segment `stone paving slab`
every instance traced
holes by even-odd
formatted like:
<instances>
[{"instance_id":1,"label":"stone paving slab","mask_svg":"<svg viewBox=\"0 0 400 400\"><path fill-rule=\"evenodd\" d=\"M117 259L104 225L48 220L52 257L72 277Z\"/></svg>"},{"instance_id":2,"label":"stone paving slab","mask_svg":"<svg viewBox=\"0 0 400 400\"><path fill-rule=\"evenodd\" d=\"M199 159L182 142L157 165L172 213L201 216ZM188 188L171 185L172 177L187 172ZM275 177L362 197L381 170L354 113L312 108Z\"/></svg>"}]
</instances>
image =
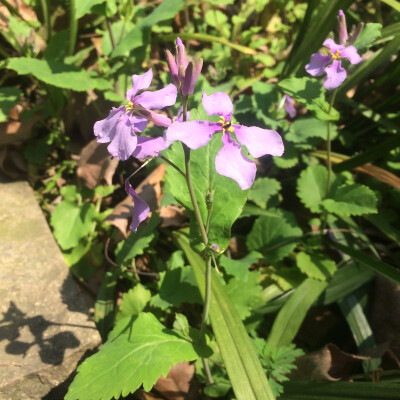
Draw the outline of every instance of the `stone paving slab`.
<instances>
[{"instance_id":1,"label":"stone paving slab","mask_svg":"<svg viewBox=\"0 0 400 400\"><path fill-rule=\"evenodd\" d=\"M30 186L25 182L0 183L0 400L28 400L42 399L50 390L63 382L74 370L85 352L94 348L100 344L100 338L86 306L72 277L42 212L39 207Z\"/></svg>"}]
</instances>

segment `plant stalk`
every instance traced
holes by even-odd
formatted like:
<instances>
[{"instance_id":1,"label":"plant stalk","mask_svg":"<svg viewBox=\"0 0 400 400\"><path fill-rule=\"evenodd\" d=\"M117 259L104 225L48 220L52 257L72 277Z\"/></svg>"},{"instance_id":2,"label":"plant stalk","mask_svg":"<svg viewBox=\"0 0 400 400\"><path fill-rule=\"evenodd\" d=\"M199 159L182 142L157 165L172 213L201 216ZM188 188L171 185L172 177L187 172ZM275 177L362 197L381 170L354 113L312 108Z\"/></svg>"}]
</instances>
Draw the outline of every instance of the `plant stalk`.
<instances>
[{"instance_id":1,"label":"plant stalk","mask_svg":"<svg viewBox=\"0 0 400 400\"><path fill-rule=\"evenodd\" d=\"M331 186L332 165L331 160L331 125L330 121L327 121L327 155L328 173L327 177L326 196L324 197L328 198ZM337 91L337 89L335 89L332 96L329 106L328 113L328 115L330 115L336 95Z\"/></svg>"}]
</instances>

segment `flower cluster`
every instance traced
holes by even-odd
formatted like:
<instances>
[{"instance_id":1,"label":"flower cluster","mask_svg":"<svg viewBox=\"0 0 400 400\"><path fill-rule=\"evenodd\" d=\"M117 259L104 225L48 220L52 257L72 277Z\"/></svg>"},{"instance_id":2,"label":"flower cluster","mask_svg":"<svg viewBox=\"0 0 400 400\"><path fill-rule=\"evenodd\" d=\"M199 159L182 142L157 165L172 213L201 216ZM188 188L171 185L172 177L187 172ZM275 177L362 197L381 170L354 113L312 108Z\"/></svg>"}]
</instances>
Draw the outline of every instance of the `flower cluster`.
<instances>
[{"instance_id":1,"label":"flower cluster","mask_svg":"<svg viewBox=\"0 0 400 400\"><path fill-rule=\"evenodd\" d=\"M175 104L178 91L184 99L193 93L195 84L202 67L202 59L189 61L182 41L178 38L176 42L176 52L175 57L168 51L166 52L167 62L173 82L163 89L152 92L143 90L149 88L153 77L151 69L142 75L132 75L132 88L127 91L127 105L112 109L108 117L94 124L94 133L99 143L109 143L108 150L111 155L121 160L127 160L130 156L142 159L151 156L160 156L159 152L167 148L175 141L179 140L191 149L196 149L207 144L215 133L222 132L222 147L215 158L215 166L218 173L236 181L243 190L250 188L254 181L256 173L256 164L243 153L241 145L246 147L249 154L255 158L268 154L281 156L284 150L282 139L276 131L253 126L249 127L231 123L233 105L228 95L219 91L208 96L204 91L202 101L204 108L208 115L219 115L219 122L199 121L183 121L182 108L178 113L174 123L165 115L153 112ZM134 232L150 212L148 204L138 196L127 179L125 186L126 191L134 200L134 213L130 227ZM164 137L149 137L139 135L146 129L148 121L152 121L155 125L167 128Z\"/></svg>"},{"instance_id":2,"label":"flower cluster","mask_svg":"<svg viewBox=\"0 0 400 400\"><path fill-rule=\"evenodd\" d=\"M326 77L324 81L323 86L328 90L334 89L340 86L346 78L347 74L341 63L342 58L347 59L352 64L357 64L362 60L355 47L349 44L346 23L343 11L340 9L338 18L339 20L339 36L340 44L336 44L333 39L328 39L324 41L323 45L328 49L326 53L318 52L311 55L310 62L305 67L306 71L313 76L320 76L326 73ZM354 35L351 40L355 40Z\"/></svg>"}]
</instances>

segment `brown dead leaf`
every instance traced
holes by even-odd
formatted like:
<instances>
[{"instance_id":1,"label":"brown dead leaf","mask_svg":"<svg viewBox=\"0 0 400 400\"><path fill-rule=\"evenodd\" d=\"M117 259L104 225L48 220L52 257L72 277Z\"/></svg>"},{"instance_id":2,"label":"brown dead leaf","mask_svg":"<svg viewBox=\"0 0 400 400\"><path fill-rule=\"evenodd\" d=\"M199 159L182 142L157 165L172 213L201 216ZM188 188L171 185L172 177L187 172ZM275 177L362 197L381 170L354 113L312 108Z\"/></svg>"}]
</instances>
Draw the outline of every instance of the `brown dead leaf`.
<instances>
[{"instance_id":1,"label":"brown dead leaf","mask_svg":"<svg viewBox=\"0 0 400 400\"><path fill-rule=\"evenodd\" d=\"M94 139L82 149L79 162L78 163L77 175L82 178L85 184L88 188L93 189L104 181L107 185L111 185L113 176L118 164L118 158L111 159L106 147L102 144L97 143L95 139Z\"/></svg>"},{"instance_id":2,"label":"brown dead leaf","mask_svg":"<svg viewBox=\"0 0 400 400\"><path fill-rule=\"evenodd\" d=\"M158 208L162 196L160 183L164 176L165 172L165 165L161 164L137 186L135 190L138 195L149 204L150 210L153 211ZM127 236L128 222L132 216L133 210L133 199L128 195L124 200L119 203L111 214L107 216L105 220L109 222L119 230L126 239Z\"/></svg>"},{"instance_id":3,"label":"brown dead leaf","mask_svg":"<svg viewBox=\"0 0 400 400\"><path fill-rule=\"evenodd\" d=\"M355 355L343 352L335 344L329 344L317 351L298 357L296 360L297 369L293 371L289 374L289 379L298 380L308 380L315 381L326 380L330 381L347 380L352 373L356 364L364 360L370 359L370 357Z\"/></svg>"},{"instance_id":4,"label":"brown dead leaf","mask_svg":"<svg viewBox=\"0 0 400 400\"><path fill-rule=\"evenodd\" d=\"M161 227L165 228L168 227L177 227L181 226L183 222L187 219L183 208L171 204L171 205L161 207L159 215L161 219Z\"/></svg>"},{"instance_id":5,"label":"brown dead leaf","mask_svg":"<svg viewBox=\"0 0 400 400\"><path fill-rule=\"evenodd\" d=\"M400 178L393 174L381 168L368 163L354 169L355 170L371 176L378 180L395 188L400 190Z\"/></svg>"},{"instance_id":6,"label":"brown dead leaf","mask_svg":"<svg viewBox=\"0 0 400 400\"><path fill-rule=\"evenodd\" d=\"M182 362L172 367L167 376L168 377L160 377L154 387L163 397L169 400L183 400L187 399L189 393L190 383L193 377L195 369L194 365L190 364L187 362Z\"/></svg>"}]
</instances>

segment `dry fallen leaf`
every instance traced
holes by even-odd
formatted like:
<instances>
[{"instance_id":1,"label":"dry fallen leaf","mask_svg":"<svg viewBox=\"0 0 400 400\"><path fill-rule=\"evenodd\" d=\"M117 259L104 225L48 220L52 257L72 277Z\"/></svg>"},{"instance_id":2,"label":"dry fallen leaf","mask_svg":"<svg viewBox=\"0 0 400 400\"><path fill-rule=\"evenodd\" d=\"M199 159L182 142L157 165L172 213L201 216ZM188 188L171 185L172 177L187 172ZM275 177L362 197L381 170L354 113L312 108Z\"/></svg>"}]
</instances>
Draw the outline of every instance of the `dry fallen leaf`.
<instances>
[{"instance_id":1,"label":"dry fallen leaf","mask_svg":"<svg viewBox=\"0 0 400 400\"><path fill-rule=\"evenodd\" d=\"M82 178L86 186L91 189L96 188L103 181L108 185L112 185L112 178L119 162L117 158L111 159L106 147L104 144L100 144L94 139L83 148L81 152L78 164L77 175Z\"/></svg>"},{"instance_id":2,"label":"dry fallen leaf","mask_svg":"<svg viewBox=\"0 0 400 400\"><path fill-rule=\"evenodd\" d=\"M194 365L190 364L187 362L182 362L172 367L167 376L168 377L160 377L154 387L163 397L169 400L186 400L189 393L190 383L193 377L195 369Z\"/></svg>"}]
</instances>

